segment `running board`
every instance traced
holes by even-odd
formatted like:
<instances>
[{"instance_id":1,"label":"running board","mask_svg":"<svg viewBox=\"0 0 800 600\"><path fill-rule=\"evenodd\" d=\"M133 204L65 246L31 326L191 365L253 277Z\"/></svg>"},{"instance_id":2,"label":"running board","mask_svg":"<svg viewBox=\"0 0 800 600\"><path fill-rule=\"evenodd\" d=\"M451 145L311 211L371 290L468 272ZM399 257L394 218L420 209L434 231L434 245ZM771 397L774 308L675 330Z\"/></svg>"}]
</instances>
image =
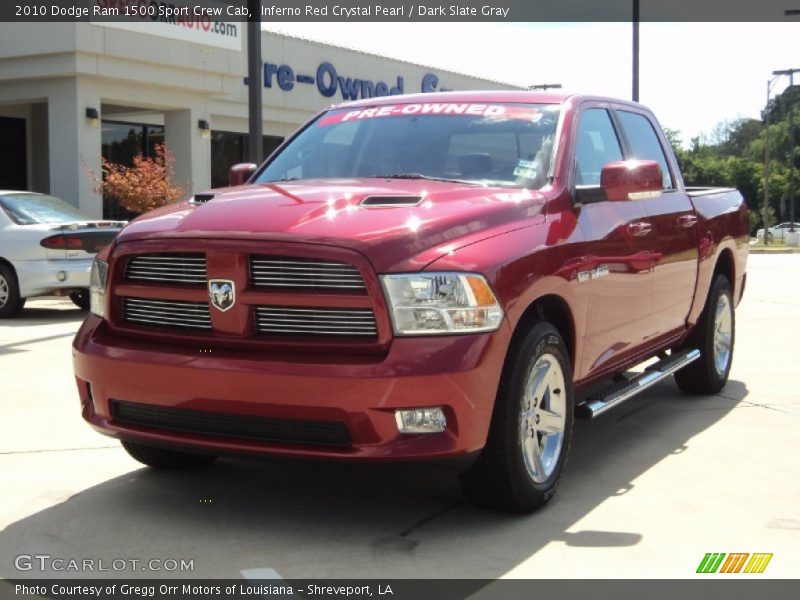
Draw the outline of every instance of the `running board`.
<instances>
[{"instance_id":1,"label":"running board","mask_svg":"<svg viewBox=\"0 0 800 600\"><path fill-rule=\"evenodd\" d=\"M700 357L700 351L696 348L675 353L661 360L649 367L642 373L631 379L613 385L592 396L584 403L575 408L575 416L584 419L592 419L629 399L644 390L652 386Z\"/></svg>"}]
</instances>

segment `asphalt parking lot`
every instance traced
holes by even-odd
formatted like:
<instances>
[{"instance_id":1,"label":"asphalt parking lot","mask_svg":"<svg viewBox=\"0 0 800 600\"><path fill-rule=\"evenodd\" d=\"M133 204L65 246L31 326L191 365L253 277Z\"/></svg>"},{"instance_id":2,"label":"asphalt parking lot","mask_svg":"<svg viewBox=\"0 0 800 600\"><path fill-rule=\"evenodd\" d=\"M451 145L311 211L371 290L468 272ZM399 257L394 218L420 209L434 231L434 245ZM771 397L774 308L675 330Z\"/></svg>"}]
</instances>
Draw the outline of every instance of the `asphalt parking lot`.
<instances>
[{"instance_id":1,"label":"asphalt parking lot","mask_svg":"<svg viewBox=\"0 0 800 600\"><path fill-rule=\"evenodd\" d=\"M5 493L0 498L0 577L43 576L37 566L23 573L15 569L16 556L41 554L70 559L192 559L194 572L124 572L120 575L239 578L246 569L272 569L284 577L362 577L691 578L706 552L767 552L775 555L763 575L747 577L796 577L800 548L800 398L797 357L800 346L800 255L753 255L745 297L737 312L737 340L730 382L720 395L698 399L683 396L669 380L595 421L577 423L571 459L557 496L543 511L524 517L494 513L465 505L454 477L433 469L376 467L302 463L277 464L221 460L208 469L187 473L152 472L132 460L114 441L95 433L81 421L71 368L70 343L83 315L67 301L47 298L30 302L20 318L0 323L0 465Z\"/></svg>"}]
</instances>

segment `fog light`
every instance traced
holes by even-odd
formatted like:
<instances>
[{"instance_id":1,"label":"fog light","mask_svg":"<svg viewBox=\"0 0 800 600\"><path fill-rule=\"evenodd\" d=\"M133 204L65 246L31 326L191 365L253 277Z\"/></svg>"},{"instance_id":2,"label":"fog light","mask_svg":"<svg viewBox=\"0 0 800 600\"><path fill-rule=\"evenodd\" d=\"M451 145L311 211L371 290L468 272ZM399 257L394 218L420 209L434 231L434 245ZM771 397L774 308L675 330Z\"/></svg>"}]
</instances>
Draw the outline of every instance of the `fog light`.
<instances>
[{"instance_id":1,"label":"fog light","mask_svg":"<svg viewBox=\"0 0 800 600\"><path fill-rule=\"evenodd\" d=\"M438 407L432 408L424 408L405 410L397 410L395 414L398 430L402 433L410 434L425 433L438 433L444 431L446 427L446 419L442 408Z\"/></svg>"},{"instance_id":2,"label":"fog light","mask_svg":"<svg viewBox=\"0 0 800 600\"><path fill-rule=\"evenodd\" d=\"M67 278L67 273L64 271L58 271L56 276L58 280L58 281L62 282L66 280Z\"/></svg>"}]
</instances>

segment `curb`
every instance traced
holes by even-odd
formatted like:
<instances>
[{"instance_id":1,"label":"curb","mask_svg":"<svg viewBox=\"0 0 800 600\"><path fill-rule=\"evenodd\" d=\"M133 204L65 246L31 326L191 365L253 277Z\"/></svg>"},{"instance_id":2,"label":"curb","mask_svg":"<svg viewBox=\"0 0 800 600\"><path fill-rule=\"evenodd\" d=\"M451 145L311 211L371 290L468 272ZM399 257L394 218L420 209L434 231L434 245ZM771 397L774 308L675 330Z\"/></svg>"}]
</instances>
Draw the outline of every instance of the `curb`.
<instances>
[{"instance_id":1,"label":"curb","mask_svg":"<svg viewBox=\"0 0 800 600\"><path fill-rule=\"evenodd\" d=\"M790 248L792 249L770 250L759 248L760 249L750 248L749 251L750 254L796 254L800 253L800 249Z\"/></svg>"}]
</instances>

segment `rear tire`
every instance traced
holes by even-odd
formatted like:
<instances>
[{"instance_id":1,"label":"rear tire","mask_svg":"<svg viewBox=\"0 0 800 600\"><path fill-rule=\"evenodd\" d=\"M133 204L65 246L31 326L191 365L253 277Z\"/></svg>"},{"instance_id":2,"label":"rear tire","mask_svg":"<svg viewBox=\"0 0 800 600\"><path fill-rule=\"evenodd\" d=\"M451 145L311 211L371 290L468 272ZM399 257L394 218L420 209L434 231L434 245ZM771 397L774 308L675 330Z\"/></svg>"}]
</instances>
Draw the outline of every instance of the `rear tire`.
<instances>
[{"instance_id":1,"label":"rear tire","mask_svg":"<svg viewBox=\"0 0 800 600\"><path fill-rule=\"evenodd\" d=\"M462 491L474 503L496 509L520 513L532 512L545 504L555 493L569 452L573 420L572 372L566 347L558 331L550 323L538 322L510 351L509 360L503 371L486 446L472 467L461 476Z\"/></svg>"},{"instance_id":2,"label":"rear tire","mask_svg":"<svg viewBox=\"0 0 800 600\"><path fill-rule=\"evenodd\" d=\"M218 457L212 456L188 453L127 441L121 441L122 445L129 455L136 460L148 466L161 469L182 470L198 468L208 465L215 461Z\"/></svg>"},{"instance_id":3,"label":"rear tire","mask_svg":"<svg viewBox=\"0 0 800 600\"><path fill-rule=\"evenodd\" d=\"M78 289L80 290L75 290L69 293L69 297L73 304L82 310L87 311L90 307L90 298L88 289Z\"/></svg>"},{"instance_id":4,"label":"rear tire","mask_svg":"<svg viewBox=\"0 0 800 600\"><path fill-rule=\"evenodd\" d=\"M21 298L19 294L19 288L16 276L13 270L6 265L0 264L0 318L10 318L16 316L21 310L25 303L25 298Z\"/></svg>"},{"instance_id":5,"label":"rear tire","mask_svg":"<svg viewBox=\"0 0 800 600\"><path fill-rule=\"evenodd\" d=\"M701 353L700 358L675 373L675 379L679 388L686 393L701 395L715 394L722 390L727 382L732 362L735 338L735 313L733 305L733 297L730 283L725 275L716 275L713 281L704 311L689 341L683 345L688 348L698 348Z\"/></svg>"}]
</instances>

